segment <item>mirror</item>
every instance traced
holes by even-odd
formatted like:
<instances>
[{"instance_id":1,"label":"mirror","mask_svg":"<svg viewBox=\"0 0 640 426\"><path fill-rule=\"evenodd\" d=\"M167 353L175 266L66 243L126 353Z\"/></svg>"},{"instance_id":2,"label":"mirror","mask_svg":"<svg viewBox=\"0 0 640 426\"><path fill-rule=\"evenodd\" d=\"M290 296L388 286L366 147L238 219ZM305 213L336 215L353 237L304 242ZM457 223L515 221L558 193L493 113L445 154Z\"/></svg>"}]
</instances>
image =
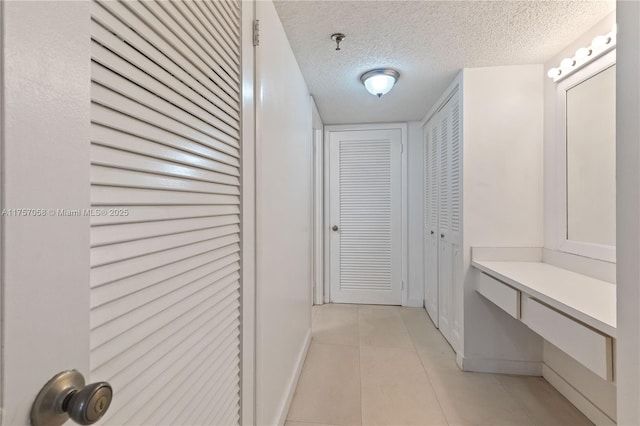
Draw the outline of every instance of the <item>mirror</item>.
<instances>
[{"instance_id":1,"label":"mirror","mask_svg":"<svg viewBox=\"0 0 640 426\"><path fill-rule=\"evenodd\" d=\"M558 85L560 121L560 180L562 197L560 201L561 237L560 250L603 260L615 262L616 228L616 80L615 50L572 74Z\"/></svg>"},{"instance_id":2,"label":"mirror","mask_svg":"<svg viewBox=\"0 0 640 426\"><path fill-rule=\"evenodd\" d=\"M615 207L616 201L615 160L615 89L615 64L568 90L566 95L567 155L567 240L611 246L615 246Z\"/></svg>"}]
</instances>

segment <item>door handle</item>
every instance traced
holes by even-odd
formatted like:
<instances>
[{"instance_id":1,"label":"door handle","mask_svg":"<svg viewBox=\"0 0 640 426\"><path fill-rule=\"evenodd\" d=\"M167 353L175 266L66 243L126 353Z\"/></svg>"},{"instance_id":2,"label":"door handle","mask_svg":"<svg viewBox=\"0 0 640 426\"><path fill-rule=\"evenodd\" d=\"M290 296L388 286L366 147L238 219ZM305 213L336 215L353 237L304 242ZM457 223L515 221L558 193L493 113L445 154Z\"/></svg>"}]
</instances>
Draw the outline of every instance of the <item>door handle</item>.
<instances>
[{"instance_id":1,"label":"door handle","mask_svg":"<svg viewBox=\"0 0 640 426\"><path fill-rule=\"evenodd\" d=\"M63 424L70 418L75 422L82 425L90 425L96 423L105 414L111 403L113 392L110 384L106 382L97 382L85 386L84 376L76 370L69 370L60 373L53 377L42 389L33 403L31 411L31 426L59 426Z\"/></svg>"},{"instance_id":2,"label":"door handle","mask_svg":"<svg viewBox=\"0 0 640 426\"><path fill-rule=\"evenodd\" d=\"M339 229L340 228L336 225L333 225L332 230L334 231L338 231Z\"/></svg>"},{"instance_id":3,"label":"door handle","mask_svg":"<svg viewBox=\"0 0 640 426\"><path fill-rule=\"evenodd\" d=\"M444 238L445 237L444 233L441 233L440 236L440 238Z\"/></svg>"},{"instance_id":4,"label":"door handle","mask_svg":"<svg viewBox=\"0 0 640 426\"><path fill-rule=\"evenodd\" d=\"M433 235L434 233L434 232L432 229L430 232L430 235Z\"/></svg>"}]
</instances>

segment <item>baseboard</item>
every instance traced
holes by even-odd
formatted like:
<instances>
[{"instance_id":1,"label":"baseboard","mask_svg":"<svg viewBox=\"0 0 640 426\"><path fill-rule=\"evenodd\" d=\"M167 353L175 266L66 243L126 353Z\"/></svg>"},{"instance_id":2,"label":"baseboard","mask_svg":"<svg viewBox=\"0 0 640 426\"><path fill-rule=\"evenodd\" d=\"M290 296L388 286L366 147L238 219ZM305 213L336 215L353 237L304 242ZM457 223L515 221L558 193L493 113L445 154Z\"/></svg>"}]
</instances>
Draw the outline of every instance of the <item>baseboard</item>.
<instances>
[{"instance_id":1,"label":"baseboard","mask_svg":"<svg viewBox=\"0 0 640 426\"><path fill-rule=\"evenodd\" d=\"M309 329L304 340L303 346L298 356L294 373L289 384L287 394L282 409L281 408L277 424L281 426L285 424L288 412L290 408L305 360L308 352L311 341L312 333L311 329Z\"/></svg>"},{"instance_id":2,"label":"baseboard","mask_svg":"<svg viewBox=\"0 0 640 426\"><path fill-rule=\"evenodd\" d=\"M508 360L475 358L461 357L462 370L472 372L490 373L535 376L542 376L543 362L520 361Z\"/></svg>"},{"instance_id":3,"label":"baseboard","mask_svg":"<svg viewBox=\"0 0 640 426\"><path fill-rule=\"evenodd\" d=\"M545 364L543 366L543 377L557 390L591 421L596 425L616 426L616 422L599 409L570 384L559 375L552 369Z\"/></svg>"},{"instance_id":4,"label":"baseboard","mask_svg":"<svg viewBox=\"0 0 640 426\"><path fill-rule=\"evenodd\" d=\"M413 298L409 298L407 302L407 306L410 307L416 307L420 308L424 307L424 303L423 299Z\"/></svg>"},{"instance_id":5,"label":"baseboard","mask_svg":"<svg viewBox=\"0 0 640 426\"><path fill-rule=\"evenodd\" d=\"M459 369L463 370L463 362L464 358L460 353L456 353L456 363Z\"/></svg>"}]
</instances>

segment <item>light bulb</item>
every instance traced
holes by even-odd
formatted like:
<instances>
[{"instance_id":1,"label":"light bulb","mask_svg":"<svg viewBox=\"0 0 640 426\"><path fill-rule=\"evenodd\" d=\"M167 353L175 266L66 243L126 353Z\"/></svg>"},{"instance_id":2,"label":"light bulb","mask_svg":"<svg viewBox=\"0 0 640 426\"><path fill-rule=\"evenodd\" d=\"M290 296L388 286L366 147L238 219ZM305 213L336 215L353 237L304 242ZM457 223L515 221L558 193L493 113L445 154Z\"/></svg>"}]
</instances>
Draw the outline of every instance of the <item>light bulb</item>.
<instances>
[{"instance_id":1,"label":"light bulb","mask_svg":"<svg viewBox=\"0 0 640 426\"><path fill-rule=\"evenodd\" d=\"M601 35L596 37L595 37L592 42L592 46L596 48L600 48L608 44L611 40L611 38L607 36Z\"/></svg>"},{"instance_id":2,"label":"light bulb","mask_svg":"<svg viewBox=\"0 0 640 426\"><path fill-rule=\"evenodd\" d=\"M563 68L569 68L575 65L576 61L571 58L566 58L561 61L560 66Z\"/></svg>"},{"instance_id":3,"label":"light bulb","mask_svg":"<svg viewBox=\"0 0 640 426\"><path fill-rule=\"evenodd\" d=\"M587 48L583 48L585 47L578 49L575 54L575 57L578 59L583 59L591 55L592 54L592 50Z\"/></svg>"},{"instance_id":4,"label":"light bulb","mask_svg":"<svg viewBox=\"0 0 640 426\"><path fill-rule=\"evenodd\" d=\"M561 75L561 70L557 68L551 68L548 72L547 74L549 78L555 78Z\"/></svg>"}]
</instances>

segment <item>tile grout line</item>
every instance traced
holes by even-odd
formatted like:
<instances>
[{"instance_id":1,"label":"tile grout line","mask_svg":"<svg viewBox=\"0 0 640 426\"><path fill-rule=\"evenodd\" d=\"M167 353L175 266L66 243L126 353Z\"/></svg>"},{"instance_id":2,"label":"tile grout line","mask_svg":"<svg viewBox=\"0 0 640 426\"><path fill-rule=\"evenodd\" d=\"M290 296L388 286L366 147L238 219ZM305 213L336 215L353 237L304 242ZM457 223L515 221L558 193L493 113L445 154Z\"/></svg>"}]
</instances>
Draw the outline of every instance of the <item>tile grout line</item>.
<instances>
[{"instance_id":1,"label":"tile grout line","mask_svg":"<svg viewBox=\"0 0 640 426\"><path fill-rule=\"evenodd\" d=\"M414 349L422 367L424 371L428 382L432 389L437 403L444 417L448 426L450 422L446 412L443 407L438 396L438 393L432 381L429 373L419 353L414 339L408 329L405 319L405 317L401 315L402 320L405 327L412 343Z\"/></svg>"}]
</instances>

